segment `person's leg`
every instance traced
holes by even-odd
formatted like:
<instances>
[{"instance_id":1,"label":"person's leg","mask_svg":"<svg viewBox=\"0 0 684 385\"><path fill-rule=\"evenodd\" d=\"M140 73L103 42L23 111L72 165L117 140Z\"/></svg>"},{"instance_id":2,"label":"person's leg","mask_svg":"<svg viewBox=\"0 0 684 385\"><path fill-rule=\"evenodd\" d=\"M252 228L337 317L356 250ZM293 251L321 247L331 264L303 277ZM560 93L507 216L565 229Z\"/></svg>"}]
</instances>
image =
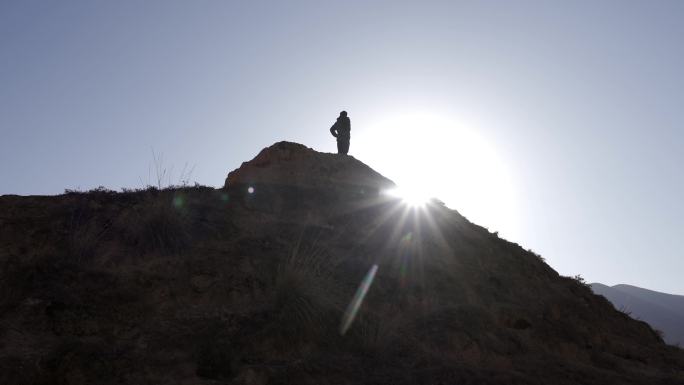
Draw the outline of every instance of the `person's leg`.
<instances>
[{"instance_id":1,"label":"person's leg","mask_svg":"<svg viewBox=\"0 0 684 385\"><path fill-rule=\"evenodd\" d=\"M344 154L346 155L347 154L349 149L350 143L349 139L344 140L338 141L338 153Z\"/></svg>"}]
</instances>

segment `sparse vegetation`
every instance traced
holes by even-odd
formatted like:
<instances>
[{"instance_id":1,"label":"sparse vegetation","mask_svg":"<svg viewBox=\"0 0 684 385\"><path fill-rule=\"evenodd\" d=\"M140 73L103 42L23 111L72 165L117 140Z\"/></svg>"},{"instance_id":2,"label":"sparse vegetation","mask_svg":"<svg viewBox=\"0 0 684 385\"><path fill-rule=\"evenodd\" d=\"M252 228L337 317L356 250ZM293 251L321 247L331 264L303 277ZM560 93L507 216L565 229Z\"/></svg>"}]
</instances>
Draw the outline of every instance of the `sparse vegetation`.
<instances>
[{"instance_id":1,"label":"sparse vegetation","mask_svg":"<svg viewBox=\"0 0 684 385\"><path fill-rule=\"evenodd\" d=\"M301 238L294 246L289 257L278 266L275 282L275 288L274 309L279 327L287 333L295 333L295 335L318 335L324 332L333 330L340 315L343 306L339 283L335 282L333 272L335 265L323 249L312 245L303 248Z\"/></svg>"},{"instance_id":2,"label":"sparse vegetation","mask_svg":"<svg viewBox=\"0 0 684 385\"><path fill-rule=\"evenodd\" d=\"M144 201L130 208L118 219L117 224L119 228L125 235L127 240L133 245L143 251L158 250L164 252L178 252L188 245L190 236L188 227L189 217L187 211L175 204L173 195L165 194L148 201Z\"/></svg>"},{"instance_id":3,"label":"sparse vegetation","mask_svg":"<svg viewBox=\"0 0 684 385\"><path fill-rule=\"evenodd\" d=\"M354 322L353 326L351 327L348 339L352 341L353 348L371 354L391 354L396 350L399 339L403 339L402 344L412 344L417 348L419 345L412 335L401 334L401 324L405 317L404 314L400 316L396 313L388 313L376 310L366 309ZM394 309L396 312L400 309Z\"/></svg>"},{"instance_id":4,"label":"sparse vegetation","mask_svg":"<svg viewBox=\"0 0 684 385\"><path fill-rule=\"evenodd\" d=\"M531 249L527 249L528 252L532 254L536 257L541 261L545 263L547 261L542 256Z\"/></svg>"},{"instance_id":5,"label":"sparse vegetation","mask_svg":"<svg viewBox=\"0 0 684 385\"><path fill-rule=\"evenodd\" d=\"M159 190L174 188L183 188L190 185L190 181L195 170L195 166L189 166L188 162L185 163L181 171L175 184L173 182L173 173L174 167L173 165L167 166L164 160L164 153L158 154L151 148L152 156L152 162L148 168L148 174L147 183L144 183L140 177L140 181L144 188L156 187Z\"/></svg>"},{"instance_id":6,"label":"sparse vegetation","mask_svg":"<svg viewBox=\"0 0 684 385\"><path fill-rule=\"evenodd\" d=\"M571 278L584 287L588 288L592 288L590 286L580 274L574 276Z\"/></svg>"},{"instance_id":7,"label":"sparse vegetation","mask_svg":"<svg viewBox=\"0 0 684 385\"><path fill-rule=\"evenodd\" d=\"M1 197L0 205L0 384L86 383L379 383L404 384L471 383L507 384L512 383L681 383L684 352L665 344L647 324L624 316L602 297L592 294L582 276L562 277L518 245L495 237L444 206L430 205L431 218L404 215L394 204L367 204L336 193L336 187L324 184L304 188L277 185L262 189L253 197L267 203L251 206L230 194L244 193L229 189L217 190L197 185L174 188L156 186L116 193L103 189L51 197ZM343 313L370 266L380 266L352 325L343 336L338 330ZM290 152L285 144L278 151Z\"/></svg>"},{"instance_id":8,"label":"sparse vegetation","mask_svg":"<svg viewBox=\"0 0 684 385\"><path fill-rule=\"evenodd\" d=\"M86 213L87 209L83 207L79 207L72 212L67 229L68 235L69 253L71 258L77 263L90 259L94 257L100 244L112 225L111 220L104 218L94 218L92 214Z\"/></svg>"}]
</instances>

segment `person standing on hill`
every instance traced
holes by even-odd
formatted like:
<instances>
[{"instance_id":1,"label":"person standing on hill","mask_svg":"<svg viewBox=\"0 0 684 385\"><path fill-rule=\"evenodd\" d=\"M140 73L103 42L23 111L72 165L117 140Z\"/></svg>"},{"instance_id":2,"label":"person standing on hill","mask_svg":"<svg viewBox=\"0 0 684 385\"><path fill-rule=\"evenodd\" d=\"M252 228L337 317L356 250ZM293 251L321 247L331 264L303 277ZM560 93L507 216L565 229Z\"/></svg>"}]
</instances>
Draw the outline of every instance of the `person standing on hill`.
<instances>
[{"instance_id":1,"label":"person standing on hill","mask_svg":"<svg viewBox=\"0 0 684 385\"><path fill-rule=\"evenodd\" d=\"M341 111L339 116L336 121L330 129L332 135L337 138L337 142L338 154L342 154L346 155L348 152L350 144L350 120L347 115L347 111Z\"/></svg>"}]
</instances>

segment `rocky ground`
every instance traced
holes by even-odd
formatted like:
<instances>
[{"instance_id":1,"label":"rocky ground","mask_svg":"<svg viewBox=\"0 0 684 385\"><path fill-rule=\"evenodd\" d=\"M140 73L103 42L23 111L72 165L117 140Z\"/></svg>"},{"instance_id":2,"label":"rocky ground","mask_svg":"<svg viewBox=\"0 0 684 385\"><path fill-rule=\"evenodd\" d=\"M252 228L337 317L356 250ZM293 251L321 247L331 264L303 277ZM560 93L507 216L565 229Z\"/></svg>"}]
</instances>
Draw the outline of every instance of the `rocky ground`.
<instances>
[{"instance_id":1,"label":"rocky ground","mask_svg":"<svg viewBox=\"0 0 684 385\"><path fill-rule=\"evenodd\" d=\"M353 157L319 153L298 144L282 142L270 147L229 175L223 189L200 187L118 193L102 191L47 197L0 197L0 384L551 384L684 384L684 352L668 345L645 323L631 319L576 279L560 276L538 256L481 228L436 201L418 210L382 193L393 184ZM350 328L342 335L341 321L361 281L374 264L378 271Z\"/></svg>"}]
</instances>

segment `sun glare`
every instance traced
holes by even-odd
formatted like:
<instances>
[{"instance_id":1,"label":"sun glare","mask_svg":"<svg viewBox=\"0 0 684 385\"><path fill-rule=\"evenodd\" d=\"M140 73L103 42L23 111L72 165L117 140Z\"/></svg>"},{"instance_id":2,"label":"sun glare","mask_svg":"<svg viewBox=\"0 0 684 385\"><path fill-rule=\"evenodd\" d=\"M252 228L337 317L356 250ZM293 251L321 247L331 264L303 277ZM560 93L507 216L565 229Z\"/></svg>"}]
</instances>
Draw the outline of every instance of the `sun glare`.
<instances>
[{"instance_id":1,"label":"sun glare","mask_svg":"<svg viewBox=\"0 0 684 385\"><path fill-rule=\"evenodd\" d=\"M409 188L398 187L390 190L386 191L387 194L394 197L399 198L407 205L413 207L422 207L432 198L429 194L426 189L414 188L416 186L409 186Z\"/></svg>"},{"instance_id":2,"label":"sun glare","mask_svg":"<svg viewBox=\"0 0 684 385\"><path fill-rule=\"evenodd\" d=\"M378 121L358 131L354 143L358 156L384 175L393 180L400 187L389 193L402 199L410 206L421 206L433 197L441 200L448 206L457 210L474 222L506 235L516 232L515 191L510 173L493 146L485 141L474 128L459 124L457 120L444 118L434 114L419 113L415 114L388 114L392 119Z\"/></svg>"}]
</instances>

